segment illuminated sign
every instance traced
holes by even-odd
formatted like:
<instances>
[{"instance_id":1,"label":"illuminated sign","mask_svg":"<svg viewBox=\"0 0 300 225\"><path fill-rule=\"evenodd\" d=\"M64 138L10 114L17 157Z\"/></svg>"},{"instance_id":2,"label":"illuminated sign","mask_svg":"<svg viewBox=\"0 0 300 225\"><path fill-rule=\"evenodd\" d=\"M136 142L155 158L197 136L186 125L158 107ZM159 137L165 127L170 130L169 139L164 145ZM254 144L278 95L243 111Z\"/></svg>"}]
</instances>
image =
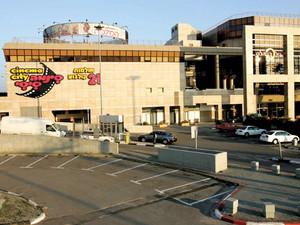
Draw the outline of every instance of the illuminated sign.
<instances>
[{"instance_id":1,"label":"illuminated sign","mask_svg":"<svg viewBox=\"0 0 300 225\"><path fill-rule=\"evenodd\" d=\"M49 93L54 86L60 84L63 79L64 81L64 76L55 73L48 67L44 63L40 63L42 66L42 68L29 68L15 67L10 70L10 80L14 81L14 86L18 87L24 93L15 93L18 95L26 97L35 98L39 98ZM100 73L96 73L94 68L81 67L79 68L73 68L73 73L66 76L68 80L86 80L89 86L97 85L101 85L101 80Z\"/></svg>"},{"instance_id":2,"label":"illuminated sign","mask_svg":"<svg viewBox=\"0 0 300 225\"><path fill-rule=\"evenodd\" d=\"M107 37L120 39L127 42L128 40L128 35L126 30L120 27L111 25L95 23L84 22L78 23L74 22L72 23L68 23L56 24L49 27L45 29L43 34L45 39L49 40L54 39L60 39L61 37L68 36L72 36L81 35L85 36L90 35L98 35L105 36ZM101 29L97 31L97 27L101 24Z\"/></svg>"},{"instance_id":3,"label":"illuminated sign","mask_svg":"<svg viewBox=\"0 0 300 225\"><path fill-rule=\"evenodd\" d=\"M94 85L98 84L99 85L101 84L101 80L100 73L95 74L94 71L96 70L93 68L89 68L84 67L80 68L74 68L73 70L73 74L68 74L67 77L68 80L88 80L88 85Z\"/></svg>"},{"instance_id":4,"label":"illuminated sign","mask_svg":"<svg viewBox=\"0 0 300 225\"><path fill-rule=\"evenodd\" d=\"M281 56L284 55L280 52L273 50L275 49L269 48L264 51L261 50L256 52L255 54L257 58L258 57L264 56L270 58L268 59L273 59L277 56Z\"/></svg>"},{"instance_id":5,"label":"illuminated sign","mask_svg":"<svg viewBox=\"0 0 300 225\"><path fill-rule=\"evenodd\" d=\"M50 92L54 85L59 84L65 78L61 75L56 74L49 68L45 64L41 63L44 68L22 68L16 67L11 69L10 72L11 73L10 80L14 81L14 85L24 91L26 92L21 93L15 93L19 95L26 97L35 98L39 98L45 95Z\"/></svg>"}]
</instances>

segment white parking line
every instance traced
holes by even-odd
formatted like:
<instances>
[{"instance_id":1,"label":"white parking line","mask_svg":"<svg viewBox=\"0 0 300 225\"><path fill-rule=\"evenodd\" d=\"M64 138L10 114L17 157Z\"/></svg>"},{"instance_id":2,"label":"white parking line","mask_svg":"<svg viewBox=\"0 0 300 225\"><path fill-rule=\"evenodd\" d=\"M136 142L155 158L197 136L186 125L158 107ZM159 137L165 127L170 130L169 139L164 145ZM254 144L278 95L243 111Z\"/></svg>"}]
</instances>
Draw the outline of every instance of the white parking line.
<instances>
[{"instance_id":1,"label":"white parking line","mask_svg":"<svg viewBox=\"0 0 300 225\"><path fill-rule=\"evenodd\" d=\"M12 159L16 157L16 155L14 155L5 160L0 163L0 165L2 165Z\"/></svg>"},{"instance_id":2,"label":"white parking line","mask_svg":"<svg viewBox=\"0 0 300 225\"><path fill-rule=\"evenodd\" d=\"M164 173L159 174L149 177L142 179L135 181L137 180L130 180L131 182L139 185L141 184L140 182L155 178L169 174L174 173L180 170L171 170L173 171L169 171Z\"/></svg>"},{"instance_id":3,"label":"white parking line","mask_svg":"<svg viewBox=\"0 0 300 225\"><path fill-rule=\"evenodd\" d=\"M190 203L190 206L192 206L199 203L203 202L216 197L226 194L230 192L232 192L232 190L231 190L224 192L211 196L197 201Z\"/></svg>"},{"instance_id":4,"label":"white parking line","mask_svg":"<svg viewBox=\"0 0 300 225\"><path fill-rule=\"evenodd\" d=\"M198 183L203 182L210 180L211 180L211 178L208 178L200 180L192 182L191 182L181 185L173 187L166 189L163 190L155 189L155 191L160 192L158 193L163 194L167 191L173 190L179 188L191 185Z\"/></svg>"},{"instance_id":5,"label":"white parking line","mask_svg":"<svg viewBox=\"0 0 300 225\"><path fill-rule=\"evenodd\" d=\"M200 200L199 200L189 203L182 200L183 199L176 198L172 198L175 200L183 204L188 206L192 206L196 204L204 202L210 199L212 199L216 197L221 196L230 192L232 192L232 190L224 192L208 197Z\"/></svg>"},{"instance_id":6,"label":"white parking line","mask_svg":"<svg viewBox=\"0 0 300 225\"><path fill-rule=\"evenodd\" d=\"M96 166L88 168L83 168L80 170L91 171L92 173L93 169L104 166L110 164L114 163L115 162L121 161L123 159L115 159L117 160L110 161Z\"/></svg>"},{"instance_id":7,"label":"white parking line","mask_svg":"<svg viewBox=\"0 0 300 225\"><path fill-rule=\"evenodd\" d=\"M26 166L22 167L19 168L23 168L28 169L30 168L34 168L32 166L44 159L48 157L48 155L45 155L45 156L37 160Z\"/></svg>"},{"instance_id":8,"label":"white parking line","mask_svg":"<svg viewBox=\"0 0 300 225\"><path fill-rule=\"evenodd\" d=\"M62 167L74 160L78 158L79 156L79 155L71 159L60 165L56 167L52 167L50 168L57 169L64 169L64 167Z\"/></svg>"},{"instance_id":9,"label":"white parking line","mask_svg":"<svg viewBox=\"0 0 300 225\"><path fill-rule=\"evenodd\" d=\"M142 167L148 164L149 163L145 163L143 164L142 164L129 168L119 171L112 173L106 173L106 174L111 176L115 176L122 173L132 170L137 168Z\"/></svg>"}]
</instances>

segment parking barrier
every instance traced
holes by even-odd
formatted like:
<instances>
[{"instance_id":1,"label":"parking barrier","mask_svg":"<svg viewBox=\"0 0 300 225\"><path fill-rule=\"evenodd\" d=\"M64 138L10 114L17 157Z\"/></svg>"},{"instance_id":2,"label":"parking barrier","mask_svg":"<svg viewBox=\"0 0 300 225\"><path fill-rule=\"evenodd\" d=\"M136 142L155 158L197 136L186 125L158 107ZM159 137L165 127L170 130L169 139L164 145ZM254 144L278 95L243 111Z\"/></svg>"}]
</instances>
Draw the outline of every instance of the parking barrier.
<instances>
[{"instance_id":1,"label":"parking barrier","mask_svg":"<svg viewBox=\"0 0 300 225\"><path fill-rule=\"evenodd\" d=\"M275 217L275 204L274 204L270 202L265 202L263 205L263 214L265 218L270 219L274 219Z\"/></svg>"},{"instance_id":2,"label":"parking barrier","mask_svg":"<svg viewBox=\"0 0 300 225\"><path fill-rule=\"evenodd\" d=\"M272 167L272 173L278 175L280 175L280 165L273 164Z\"/></svg>"},{"instance_id":3,"label":"parking barrier","mask_svg":"<svg viewBox=\"0 0 300 225\"><path fill-rule=\"evenodd\" d=\"M251 161L251 169L254 171L258 171L259 169L259 162L257 161Z\"/></svg>"},{"instance_id":4,"label":"parking barrier","mask_svg":"<svg viewBox=\"0 0 300 225\"><path fill-rule=\"evenodd\" d=\"M224 209L226 214L235 215L238 211L238 199L237 199L230 197L229 198L225 200L225 205Z\"/></svg>"}]
</instances>

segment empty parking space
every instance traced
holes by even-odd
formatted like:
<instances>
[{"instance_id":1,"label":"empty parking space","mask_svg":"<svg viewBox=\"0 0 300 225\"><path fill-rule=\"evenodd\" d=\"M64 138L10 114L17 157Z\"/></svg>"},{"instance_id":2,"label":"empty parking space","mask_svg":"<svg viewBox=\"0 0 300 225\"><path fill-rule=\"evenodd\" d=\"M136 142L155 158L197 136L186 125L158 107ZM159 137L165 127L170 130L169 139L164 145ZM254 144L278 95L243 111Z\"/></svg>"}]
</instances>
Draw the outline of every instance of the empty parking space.
<instances>
[{"instance_id":1,"label":"empty parking space","mask_svg":"<svg viewBox=\"0 0 300 225\"><path fill-rule=\"evenodd\" d=\"M54 218L69 215L86 214L93 211L116 205L117 206L134 202L136 198L143 202L149 199L164 199L165 196L171 196L176 195L178 204L184 204L187 206L193 206L190 202L195 202L215 194L212 190L208 194L201 196L200 195L194 196L190 195L194 190L198 192L201 188L206 189L205 186L209 186L215 183L219 183L215 180L201 175L164 167L145 162L130 161L125 159L110 157L101 157L97 158L75 155L64 156L42 155L32 156L8 155L6 156L0 156L0 179L5 181L5 183L1 183L0 188L19 193L26 197L30 198L40 204L48 207L48 218ZM188 202L186 198L192 199Z\"/></svg>"}]
</instances>

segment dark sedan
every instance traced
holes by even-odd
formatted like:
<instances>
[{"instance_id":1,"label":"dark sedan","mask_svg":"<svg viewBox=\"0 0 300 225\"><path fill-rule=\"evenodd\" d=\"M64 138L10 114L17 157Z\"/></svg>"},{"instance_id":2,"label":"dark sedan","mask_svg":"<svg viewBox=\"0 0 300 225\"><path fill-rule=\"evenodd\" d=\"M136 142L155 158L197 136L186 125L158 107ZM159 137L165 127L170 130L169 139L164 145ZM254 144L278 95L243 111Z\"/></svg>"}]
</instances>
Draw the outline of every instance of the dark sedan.
<instances>
[{"instance_id":1,"label":"dark sedan","mask_svg":"<svg viewBox=\"0 0 300 225\"><path fill-rule=\"evenodd\" d=\"M154 131L148 134L145 134L138 137L138 140L142 142L162 143L165 144L171 144L177 141L177 138L175 137L170 133L162 131Z\"/></svg>"}]
</instances>

